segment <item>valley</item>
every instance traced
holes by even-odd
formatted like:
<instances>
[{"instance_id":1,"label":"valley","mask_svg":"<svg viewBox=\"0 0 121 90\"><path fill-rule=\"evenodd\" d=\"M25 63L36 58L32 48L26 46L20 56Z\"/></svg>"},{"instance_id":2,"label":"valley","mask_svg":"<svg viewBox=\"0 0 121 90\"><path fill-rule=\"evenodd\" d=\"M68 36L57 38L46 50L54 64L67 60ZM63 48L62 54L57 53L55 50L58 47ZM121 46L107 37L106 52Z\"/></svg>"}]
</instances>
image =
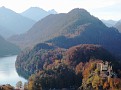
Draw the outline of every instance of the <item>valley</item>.
<instances>
[{"instance_id":1,"label":"valley","mask_svg":"<svg viewBox=\"0 0 121 90\"><path fill-rule=\"evenodd\" d=\"M17 13L5 7L1 7L0 10L0 90L121 90L121 40L120 25L120 21L110 20L101 20L93 15L85 9L81 8L75 8L66 13L57 13L54 9L50 10L45 10L38 7L32 7L20 13ZM17 55L15 57L12 55Z\"/></svg>"}]
</instances>

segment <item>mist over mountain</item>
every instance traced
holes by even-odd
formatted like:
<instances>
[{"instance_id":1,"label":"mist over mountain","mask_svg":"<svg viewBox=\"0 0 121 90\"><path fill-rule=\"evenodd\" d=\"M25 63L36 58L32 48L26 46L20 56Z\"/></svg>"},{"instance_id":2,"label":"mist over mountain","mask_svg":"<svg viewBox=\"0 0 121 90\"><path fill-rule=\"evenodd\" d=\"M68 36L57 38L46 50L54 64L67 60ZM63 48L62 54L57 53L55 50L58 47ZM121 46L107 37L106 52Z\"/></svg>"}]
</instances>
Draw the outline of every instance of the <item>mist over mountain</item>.
<instances>
[{"instance_id":1,"label":"mist over mountain","mask_svg":"<svg viewBox=\"0 0 121 90\"><path fill-rule=\"evenodd\" d=\"M10 55L14 55L18 54L18 53L20 50L17 46L7 41L1 36L0 37L0 57Z\"/></svg>"},{"instance_id":2,"label":"mist over mountain","mask_svg":"<svg viewBox=\"0 0 121 90\"><path fill-rule=\"evenodd\" d=\"M67 48L80 44L97 44L101 45L105 48L109 50L111 53L115 53L115 55L120 56L121 47L120 49L121 43L121 35L116 28L109 28L105 25L97 18L91 15L90 14L90 13L83 9L76 8L67 13L56 14L54 15L50 15L38 22L26 33L19 36L15 36L10 38L9 40L17 45L18 45L23 48L30 46L29 47L36 45L38 43L48 41L46 42L51 43L62 48Z\"/></svg>"},{"instance_id":3,"label":"mist over mountain","mask_svg":"<svg viewBox=\"0 0 121 90\"><path fill-rule=\"evenodd\" d=\"M113 27L117 22L118 21L110 20L106 20L102 19L101 21L108 27Z\"/></svg>"},{"instance_id":4,"label":"mist over mountain","mask_svg":"<svg viewBox=\"0 0 121 90\"><path fill-rule=\"evenodd\" d=\"M121 20L119 20L115 25L114 27L118 29L120 33L121 31Z\"/></svg>"},{"instance_id":5,"label":"mist over mountain","mask_svg":"<svg viewBox=\"0 0 121 90\"><path fill-rule=\"evenodd\" d=\"M21 15L22 15L36 21L38 21L47 16L51 14L57 14L57 13L54 9L47 11L44 10L38 7L32 7L21 13Z\"/></svg>"},{"instance_id":6,"label":"mist over mountain","mask_svg":"<svg viewBox=\"0 0 121 90\"><path fill-rule=\"evenodd\" d=\"M12 30L10 33L9 31L11 30L9 30L4 27L0 25L0 33L2 37L7 38L13 34Z\"/></svg>"},{"instance_id":7,"label":"mist over mountain","mask_svg":"<svg viewBox=\"0 0 121 90\"><path fill-rule=\"evenodd\" d=\"M3 29L4 27L4 32L2 28L0 31L1 35L5 37L6 38L15 34L20 34L25 32L32 27L32 25L36 22L28 18L24 17L17 13L9 9L4 7L0 7L0 25ZM6 36L5 34L6 32Z\"/></svg>"}]
</instances>

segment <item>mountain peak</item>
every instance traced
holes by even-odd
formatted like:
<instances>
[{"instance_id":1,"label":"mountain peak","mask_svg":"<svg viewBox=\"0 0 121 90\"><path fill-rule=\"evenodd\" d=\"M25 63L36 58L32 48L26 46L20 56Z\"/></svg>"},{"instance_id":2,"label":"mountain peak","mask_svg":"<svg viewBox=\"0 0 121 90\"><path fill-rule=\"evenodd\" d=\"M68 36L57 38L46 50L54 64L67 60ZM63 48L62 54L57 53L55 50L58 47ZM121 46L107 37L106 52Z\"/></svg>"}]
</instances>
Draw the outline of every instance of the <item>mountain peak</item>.
<instances>
[{"instance_id":1,"label":"mountain peak","mask_svg":"<svg viewBox=\"0 0 121 90\"><path fill-rule=\"evenodd\" d=\"M39 10L44 11L46 11L44 9L37 7L31 7L27 10L36 10L41 11Z\"/></svg>"},{"instance_id":2,"label":"mountain peak","mask_svg":"<svg viewBox=\"0 0 121 90\"><path fill-rule=\"evenodd\" d=\"M29 8L23 12L21 13L25 14L29 12L30 13L36 13L36 12L40 13L45 12L43 13L47 12L43 9L38 7L31 7Z\"/></svg>"},{"instance_id":3,"label":"mountain peak","mask_svg":"<svg viewBox=\"0 0 121 90\"><path fill-rule=\"evenodd\" d=\"M56 14L58 13L53 9L52 9L47 12L51 13Z\"/></svg>"},{"instance_id":4,"label":"mountain peak","mask_svg":"<svg viewBox=\"0 0 121 90\"><path fill-rule=\"evenodd\" d=\"M37 7L30 7L30 8L20 14L31 19L35 21L38 21L47 16L51 14L55 14L58 13L54 10L47 11L41 8Z\"/></svg>"},{"instance_id":5,"label":"mountain peak","mask_svg":"<svg viewBox=\"0 0 121 90\"><path fill-rule=\"evenodd\" d=\"M89 12L84 9L80 8L76 8L67 13L71 16L77 17L80 18L78 17L85 18L90 17L91 16Z\"/></svg>"},{"instance_id":6,"label":"mountain peak","mask_svg":"<svg viewBox=\"0 0 121 90\"><path fill-rule=\"evenodd\" d=\"M0 10L11 10L9 9L4 6L2 6L1 8L0 6Z\"/></svg>"},{"instance_id":7,"label":"mountain peak","mask_svg":"<svg viewBox=\"0 0 121 90\"><path fill-rule=\"evenodd\" d=\"M4 6L0 7L3 8L7 8Z\"/></svg>"},{"instance_id":8,"label":"mountain peak","mask_svg":"<svg viewBox=\"0 0 121 90\"><path fill-rule=\"evenodd\" d=\"M12 13L10 14L15 13L17 13L12 10L3 6L1 7L0 8L0 13L4 14L5 13Z\"/></svg>"},{"instance_id":9,"label":"mountain peak","mask_svg":"<svg viewBox=\"0 0 121 90\"><path fill-rule=\"evenodd\" d=\"M76 8L72 10L68 13L88 13L88 14L90 13L86 10L82 8Z\"/></svg>"}]
</instances>

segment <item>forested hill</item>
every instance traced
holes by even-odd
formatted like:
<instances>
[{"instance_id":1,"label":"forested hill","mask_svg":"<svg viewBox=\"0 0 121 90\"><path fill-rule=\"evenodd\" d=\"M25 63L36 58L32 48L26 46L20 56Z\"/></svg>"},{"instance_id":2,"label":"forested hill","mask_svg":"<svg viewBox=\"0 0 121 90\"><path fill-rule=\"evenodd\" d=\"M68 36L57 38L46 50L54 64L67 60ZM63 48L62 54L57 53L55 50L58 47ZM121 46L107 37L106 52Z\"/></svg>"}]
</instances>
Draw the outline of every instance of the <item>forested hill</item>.
<instances>
[{"instance_id":1,"label":"forested hill","mask_svg":"<svg viewBox=\"0 0 121 90\"><path fill-rule=\"evenodd\" d=\"M115 62L115 57L113 56L106 50L100 46L98 45L88 44L84 44L72 47L68 49L60 48L56 46L47 44L45 43L39 43L41 44L37 44L33 49L27 49L21 52L18 56L16 62L16 67L19 68L26 70L31 73L33 73L37 70L40 70L45 68L46 64L48 65L51 64L57 60L64 60L70 64L70 65L74 65L75 66L79 64L81 62L87 62L91 59L98 59L106 61Z\"/></svg>"},{"instance_id":2,"label":"forested hill","mask_svg":"<svg viewBox=\"0 0 121 90\"><path fill-rule=\"evenodd\" d=\"M104 90L107 88L111 88L119 90L121 89L121 84L120 86L121 81L120 76L121 78L121 72L120 74L121 68L120 63L118 63L118 59L114 58L109 52L100 46L99 45L85 44L72 47L66 50L66 49L59 48L55 46L43 43L39 43L41 44L36 45L32 50L21 52L17 58L16 64L16 68L19 74L25 77L30 76L28 82L28 90L32 90L30 89L37 90L43 90L41 89L49 90L50 88L53 89L57 89L61 90L64 88L66 88L70 90L88 90L95 90L95 88L102 89L100 90ZM104 73L101 69L102 66L105 65L106 65L106 69ZM99 66L99 65L103 65L101 66Z\"/></svg>"}]
</instances>

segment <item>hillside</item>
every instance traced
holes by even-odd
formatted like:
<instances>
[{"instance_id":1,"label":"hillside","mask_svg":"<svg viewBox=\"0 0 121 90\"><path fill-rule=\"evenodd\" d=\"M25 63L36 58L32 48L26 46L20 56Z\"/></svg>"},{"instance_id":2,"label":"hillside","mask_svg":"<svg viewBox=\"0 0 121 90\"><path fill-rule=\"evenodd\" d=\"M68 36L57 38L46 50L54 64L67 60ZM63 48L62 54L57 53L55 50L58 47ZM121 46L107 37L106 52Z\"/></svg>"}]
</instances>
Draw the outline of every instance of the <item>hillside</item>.
<instances>
[{"instance_id":1,"label":"hillside","mask_svg":"<svg viewBox=\"0 0 121 90\"><path fill-rule=\"evenodd\" d=\"M101 80L102 82L101 86L105 88L105 84L108 80L106 79L108 78L111 80L115 80L107 83L111 83L112 86L109 86L109 88L117 88L115 85L114 82L116 82L117 82L116 85L118 85L120 89L121 87L121 86L115 79L121 81L119 78L121 77L121 72L120 74L121 68L120 63L116 62L119 60L117 60L106 50L100 46L99 45L85 44L72 47L66 50L52 45L44 44L46 43L42 43L37 45L31 50L22 52L19 54L17 58L16 65L17 70L19 73L19 75L26 77L25 73L27 73L29 77L28 84L29 85L28 88L29 90L33 89L38 90L47 89L47 90L55 88L56 89L62 90L62 88L67 88L67 90L77 90L77 88L85 88L85 84L86 86L87 84L87 88L92 88L88 86L88 84L92 84L89 86L92 86L93 89L87 89L90 90L96 90L93 88L97 88ZM112 71L102 80L103 76L99 76L103 74L96 74L98 71L102 73L103 71L99 70L102 69L96 65L100 64L98 65L103 65L104 62L108 63L108 68L112 66L113 68L113 72ZM114 72L117 77L115 78L111 76L109 76ZM100 81L94 82L97 80L97 76ZM107 69L103 75L109 71ZM95 78L94 80L91 78ZM84 89L80 89L78 90L82 90ZM100 90L104 90L106 89L102 89ZM83 90L88 90L86 89L85 89Z\"/></svg>"},{"instance_id":2,"label":"hillside","mask_svg":"<svg viewBox=\"0 0 121 90\"><path fill-rule=\"evenodd\" d=\"M65 50L66 49L61 49L56 47L52 45L50 45L43 43L39 43L41 44L37 44L31 51L31 49L27 49L21 52L18 56L16 62L16 68L18 69L18 73L19 73L19 69L22 69L20 70L28 72L28 74L32 74L33 73L37 70L43 69L46 64L50 64L54 62L55 60L59 60L62 59L62 55Z\"/></svg>"},{"instance_id":3,"label":"hillside","mask_svg":"<svg viewBox=\"0 0 121 90\"><path fill-rule=\"evenodd\" d=\"M19 53L20 51L20 49L16 46L13 44L9 42L4 39L2 39L4 38L0 36L0 57L6 56L9 55L15 55Z\"/></svg>"},{"instance_id":4,"label":"hillside","mask_svg":"<svg viewBox=\"0 0 121 90\"><path fill-rule=\"evenodd\" d=\"M115 25L114 27L118 29L120 33L121 31L121 20L119 20Z\"/></svg>"},{"instance_id":5,"label":"hillside","mask_svg":"<svg viewBox=\"0 0 121 90\"><path fill-rule=\"evenodd\" d=\"M112 59L114 62L115 59L109 52L102 47L98 45L88 44L81 44L83 45L74 46L68 49L66 53L66 60L69 64L74 65L74 66L79 64L81 62L86 63L84 62L89 62L90 59L98 59L106 61L111 61L112 63Z\"/></svg>"},{"instance_id":6,"label":"hillside","mask_svg":"<svg viewBox=\"0 0 121 90\"><path fill-rule=\"evenodd\" d=\"M5 28L6 30L4 33L3 32L0 31L1 34L2 32L3 34L3 35L5 38L11 36L15 34L20 34L25 32L30 29L35 22L35 21L32 20L28 18L24 17L17 13L11 10L4 7L0 7L0 26ZM4 36L4 34L5 32L7 34L8 32L9 34Z\"/></svg>"},{"instance_id":7,"label":"hillside","mask_svg":"<svg viewBox=\"0 0 121 90\"><path fill-rule=\"evenodd\" d=\"M34 44L33 46L37 44L38 43L48 40L51 38L56 37L54 36L58 36L64 33L65 32L66 32L67 27L72 26L70 25L76 24L76 20L78 23L77 19L78 21L79 17L83 16L84 18L83 14L86 13L87 13L87 17L91 15L90 14L84 10L78 10L81 12L78 14L79 13L71 14L71 12L70 12L66 14L60 14L50 15L45 18L42 20L38 22L26 33L19 36L15 36L10 38L11 42L15 43L20 46L23 45L25 47L29 46L33 44Z\"/></svg>"},{"instance_id":8,"label":"hillside","mask_svg":"<svg viewBox=\"0 0 121 90\"><path fill-rule=\"evenodd\" d=\"M47 42L55 44L55 45L63 48L67 48L80 44L97 44L101 45L112 53L118 56L120 56L121 48L120 49L121 43L121 35L116 28L109 28L104 25L99 19L91 15L90 14L90 13L83 9L76 8L67 13L58 14L52 15L50 15L38 22L26 33L19 36L11 37L9 40L17 45L18 45L23 48L28 47L30 47L35 45L38 43L47 41Z\"/></svg>"},{"instance_id":9,"label":"hillside","mask_svg":"<svg viewBox=\"0 0 121 90\"><path fill-rule=\"evenodd\" d=\"M31 19L35 21L38 21L47 16L51 14L56 14L58 13L54 10L52 10L46 11L38 7L32 7L30 8L25 11L21 13L21 15Z\"/></svg>"},{"instance_id":10,"label":"hillside","mask_svg":"<svg viewBox=\"0 0 121 90\"><path fill-rule=\"evenodd\" d=\"M9 30L4 27L0 25L0 35L5 38L7 38L13 34L13 32L8 32L11 30Z\"/></svg>"},{"instance_id":11,"label":"hillside","mask_svg":"<svg viewBox=\"0 0 121 90\"><path fill-rule=\"evenodd\" d=\"M34 48L30 49L23 50L17 57L16 63L16 67L18 70L18 72L20 68L23 71L28 72L28 74L36 73L35 72L36 70L40 70L44 69L47 65L54 63L52 62L57 62L61 60L63 60L67 63L72 66L76 66L77 65L81 62L86 63L84 62L88 62L91 59L98 59L106 61L115 62L115 58L106 50L100 46L98 45L88 44L84 44L72 47L68 49L59 48L59 47L52 45L51 45L44 43L39 43L41 44L37 44Z\"/></svg>"}]
</instances>

